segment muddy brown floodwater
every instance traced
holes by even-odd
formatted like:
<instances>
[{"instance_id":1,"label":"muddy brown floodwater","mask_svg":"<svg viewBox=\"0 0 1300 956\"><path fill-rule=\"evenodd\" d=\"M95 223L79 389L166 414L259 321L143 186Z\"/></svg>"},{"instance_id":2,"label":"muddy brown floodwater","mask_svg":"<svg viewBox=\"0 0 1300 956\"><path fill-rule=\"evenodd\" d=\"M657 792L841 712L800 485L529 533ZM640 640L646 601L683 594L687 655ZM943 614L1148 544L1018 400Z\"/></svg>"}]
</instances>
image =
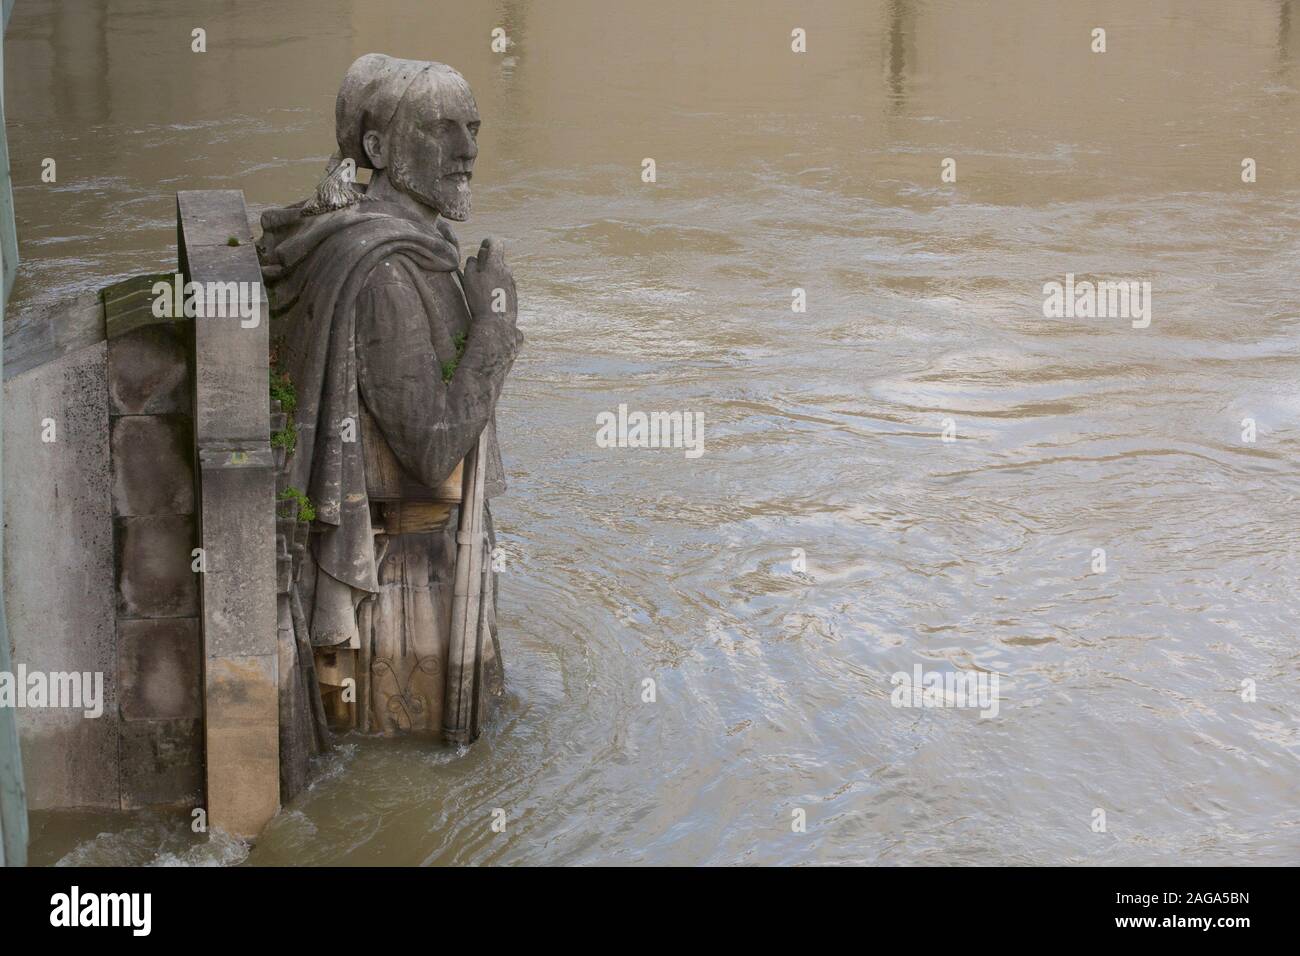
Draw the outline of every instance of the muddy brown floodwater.
<instances>
[{"instance_id":1,"label":"muddy brown floodwater","mask_svg":"<svg viewBox=\"0 0 1300 956\"><path fill-rule=\"evenodd\" d=\"M529 341L502 398L501 428L512 492L494 508L507 559L500 600L510 695L502 716L470 751L350 736L256 846L189 836L186 819L161 814L37 813L33 862L328 864L557 863L1300 863L1297 708L1297 444L1300 412L1300 2L1096 2L903 0L785 3L432 2L21 2L5 37L6 103L23 263L11 313L174 263L174 192L181 188L242 188L253 211L306 196L332 148L332 99L347 63L367 50L451 62L471 81L483 116L473 218L459 229L464 247L491 233L506 237ZM597 447L596 415L618 407L704 413L705 454ZM1069 275L1151 282L1150 327L1121 318L1045 318L1043 285ZM998 673L1000 713L892 707L890 675L914 667ZM496 25L514 42L501 56L488 47ZM207 29L208 53L190 53L190 30ZM39 182L45 156L57 158L58 184ZM790 52L792 28L807 30L807 53ZM658 183L640 182L644 157L656 159ZM1090 52L1095 26L1107 29L1107 53ZM956 159L957 182L940 181L943 159ZM792 288L806 290L807 312L792 312ZM1257 161L1258 182L1242 183L1245 157ZM506 833L491 831L493 808L507 811ZM1107 832L1092 832L1094 808L1107 811ZM644 679L657 681L657 702L642 703Z\"/></svg>"}]
</instances>

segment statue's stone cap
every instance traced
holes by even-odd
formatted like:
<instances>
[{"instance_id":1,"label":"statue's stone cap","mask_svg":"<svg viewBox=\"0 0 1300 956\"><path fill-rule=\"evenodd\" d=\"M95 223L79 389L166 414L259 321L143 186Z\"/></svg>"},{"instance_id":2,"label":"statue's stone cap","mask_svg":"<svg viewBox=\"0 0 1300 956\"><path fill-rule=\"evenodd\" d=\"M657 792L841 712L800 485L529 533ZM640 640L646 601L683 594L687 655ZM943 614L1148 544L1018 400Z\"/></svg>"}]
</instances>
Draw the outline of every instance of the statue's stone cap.
<instances>
[{"instance_id":1,"label":"statue's stone cap","mask_svg":"<svg viewBox=\"0 0 1300 956\"><path fill-rule=\"evenodd\" d=\"M345 74L336 101L336 135L341 159L352 159L358 168L372 168L362 143L363 134L368 130L383 130L387 128L406 93L420 76L430 71L454 77L464 82L459 72L439 62L400 59L377 53L368 53L355 60Z\"/></svg>"}]
</instances>

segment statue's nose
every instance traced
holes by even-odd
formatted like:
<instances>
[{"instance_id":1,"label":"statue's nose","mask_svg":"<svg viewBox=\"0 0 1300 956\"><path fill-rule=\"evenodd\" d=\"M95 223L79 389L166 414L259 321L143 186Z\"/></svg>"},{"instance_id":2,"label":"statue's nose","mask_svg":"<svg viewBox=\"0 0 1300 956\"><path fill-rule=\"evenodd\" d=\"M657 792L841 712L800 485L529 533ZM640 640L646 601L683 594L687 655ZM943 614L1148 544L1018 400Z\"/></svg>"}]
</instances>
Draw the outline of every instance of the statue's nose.
<instances>
[{"instance_id":1,"label":"statue's nose","mask_svg":"<svg viewBox=\"0 0 1300 956\"><path fill-rule=\"evenodd\" d=\"M461 152L462 156L465 160L472 161L477 157L478 149L473 136L467 126L461 126Z\"/></svg>"}]
</instances>

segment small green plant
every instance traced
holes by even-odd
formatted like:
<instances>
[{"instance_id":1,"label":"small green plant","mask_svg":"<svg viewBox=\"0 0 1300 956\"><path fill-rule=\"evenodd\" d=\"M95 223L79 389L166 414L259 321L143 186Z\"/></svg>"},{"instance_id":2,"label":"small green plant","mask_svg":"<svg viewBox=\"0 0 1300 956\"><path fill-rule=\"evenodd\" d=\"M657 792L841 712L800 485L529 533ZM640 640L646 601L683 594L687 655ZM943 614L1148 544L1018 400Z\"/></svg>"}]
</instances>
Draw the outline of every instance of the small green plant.
<instances>
[{"instance_id":1,"label":"small green plant","mask_svg":"<svg viewBox=\"0 0 1300 956\"><path fill-rule=\"evenodd\" d=\"M456 355L454 359L441 363L442 381L449 384L464 353L468 335L464 332L458 332L453 338L453 343L456 349Z\"/></svg>"},{"instance_id":2,"label":"small green plant","mask_svg":"<svg viewBox=\"0 0 1300 956\"><path fill-rule=\"evenodd\" d=\"M286 457L293 454L296 447L296 429L291 421L282 429L271 434L270 443L273 448L281 448L285 449Z\"/></svg>"},{"instance_id":3,"label":"small green plant","mask_svg":"<svg viewBox=\"0 0 1300 956\"><path fill-rule=\"evenodd\" d=\"M297 520L311 522L316 518L316 512L307 495L295 487L287 487L279 496L279 500L283 502L292 502L296 505L295 512ZM294 517L294 515L281 513L281 517Z\"/></svg>"},{"instance_id":4,"label":"small green plant","mask_svg":"<svg viewBox=\"0 0 1300 956\"><path fill-rule=\"evenodd\" d=\"M296 447L296 431L293 420L293 413L296 408L296 391L288 374L277 370L273 361L270 372L269 391L271 399L279 402L281 411L287 416L285 427L271 434L270 443L272 447L285 449L286 457L293 454Z\"/></svg>"},{"instance_id":5,"label":"small green plant","mask_svg":"<svg viewBox=\"0 0 1300 956\"><path fill-rule=\"evenodd\" d=\"M296 408L296 390L287 373L280 372L272 366L270 373L270 397L280 402L281 410L290 416Z\"/></svg>"},{"instance_id":6,"label":"small green plant","mask_svg":"<svg viewBox=\"0 0 1300 956\"><path fill-rule=\"evenodd\" d=\"M228 238L227 243L228 246L235 247L240 246L241 243L237 237L232 236Z\"/></svg>"}]
</instances>

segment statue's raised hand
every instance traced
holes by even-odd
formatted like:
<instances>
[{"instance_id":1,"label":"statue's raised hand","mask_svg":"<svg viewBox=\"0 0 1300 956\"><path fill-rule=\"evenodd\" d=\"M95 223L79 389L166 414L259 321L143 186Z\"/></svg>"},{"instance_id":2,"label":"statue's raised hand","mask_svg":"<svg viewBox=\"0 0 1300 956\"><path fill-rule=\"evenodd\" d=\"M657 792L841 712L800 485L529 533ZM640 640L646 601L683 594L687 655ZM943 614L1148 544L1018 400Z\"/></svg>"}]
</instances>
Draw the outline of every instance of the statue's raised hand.
<instances>
[{"instance_id":1,"label":"statue's raised hand","mask_svg":"<svg viewBox=\"0 0 1300 956\"><path fill-rule=\"evenodd\" d=\"M482 243L477 255L467 260L464 271L464 291L471 313L476 320L490 317L499 317L513 327L517 320L517 300L515 282L511 271L505 262L503 241L488 236Z\"/></svg>"}]
</instances>

